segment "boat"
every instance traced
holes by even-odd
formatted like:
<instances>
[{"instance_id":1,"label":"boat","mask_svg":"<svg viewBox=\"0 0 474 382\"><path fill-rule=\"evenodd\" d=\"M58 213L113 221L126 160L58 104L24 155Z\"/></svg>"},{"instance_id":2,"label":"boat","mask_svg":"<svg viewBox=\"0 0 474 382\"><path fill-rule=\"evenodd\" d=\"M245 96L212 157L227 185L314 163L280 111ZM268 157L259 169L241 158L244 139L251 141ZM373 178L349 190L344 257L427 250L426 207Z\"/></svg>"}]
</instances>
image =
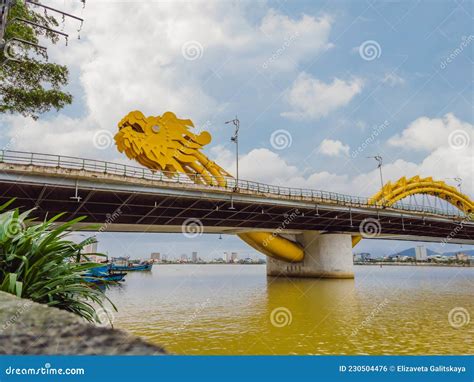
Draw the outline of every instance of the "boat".
<instances>
[{"instance_id":1,"label":"boat","mask_svg":"<svg viewBox=\"0 0 474 382\"><path fill-rule=\"evenodd\" d=\"M116 258L111 258L111 272L114 273L118 272L141 271L151 271L153 263L144 261L132 261L127 257L120 257Z\"/></svg>"},{"instance_id":2,"label":"boat","mask_svg":"<svg viewBox=\"0 0 474 382\"><path fill-rule=\"evenodd\" d=\"M111 266L112 265L108 264L103 266L93 268L87 271L84 277L84 281L89 282L87 283L102 284L112 282L118 282L123 280L126 274L125 272L112 272Z\"/></svg>"}]
</instances>

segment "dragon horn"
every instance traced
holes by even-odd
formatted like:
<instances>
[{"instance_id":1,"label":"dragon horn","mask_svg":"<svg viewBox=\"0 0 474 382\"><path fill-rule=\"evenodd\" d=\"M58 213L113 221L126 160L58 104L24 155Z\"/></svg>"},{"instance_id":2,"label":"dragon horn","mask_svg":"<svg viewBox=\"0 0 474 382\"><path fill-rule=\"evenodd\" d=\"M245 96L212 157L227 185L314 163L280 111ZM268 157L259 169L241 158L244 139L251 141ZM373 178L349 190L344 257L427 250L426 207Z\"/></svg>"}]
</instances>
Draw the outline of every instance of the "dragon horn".
<instances>
[{"instance_id":1,"label":"dragon horn","mask_svg":"<svg viewBox=\"0 0 474 382\"><path fill-rule=\"evenodd\" d=\"M194 126L193 122L189 119L180 119L172 112L166 111L162 116L163 121L166 123L168 122L181 124L186 126L190 126L194 127Z\"/></svg>"}]
</instances>

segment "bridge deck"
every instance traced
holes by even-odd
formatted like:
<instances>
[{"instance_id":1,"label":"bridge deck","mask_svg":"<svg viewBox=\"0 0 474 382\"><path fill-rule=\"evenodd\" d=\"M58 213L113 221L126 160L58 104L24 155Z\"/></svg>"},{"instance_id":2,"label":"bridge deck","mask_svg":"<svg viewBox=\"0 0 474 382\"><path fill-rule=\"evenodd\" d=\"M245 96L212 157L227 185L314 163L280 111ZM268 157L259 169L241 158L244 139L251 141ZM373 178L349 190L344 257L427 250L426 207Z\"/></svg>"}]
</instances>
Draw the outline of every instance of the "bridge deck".
<instances>
[{"instance_id":1,"label":"bridge deck","mask_svg":"<svg viewBox=\"0 0 474 382\"><path fill-rule=\"evenodd\" d=\"M359 227L364 219L371 218L379 220L383 237L402 239L439 241L449 237L452 243L474 243L474 224L457 216L445 216L428 211L409 211L396 208L384 209L362 204L346 204L310 196L277 195L265 192L254 193L247 189L235 193L231 190L184 183L176 183L106 172L32 164L5 163L0 163L0 201L4 202L12 197L17 197L15 205L25 208L37 207L36 214L40 219L61 212L67 212L65 218L87 215L89 223L97 223L99 231L168 232L181 232L181 225L188 219L199 219L207 232L237 233L252 230L277 230L281 232L299 232L303 230L315 230L329 232L341 232L359 234ZM235 209L230 209L232 202Z\"/></svg>"},{"instance_id":2,"label":"bridge deck","mask_svg":"<svg viewBox=\"0 0 474 382\"><path fill-rule=\"evenodd\" d=\"M186 175L180 174L152 171L143 167L139 167L109 162L57 155L32 153L4 150L0 150L0 171L7 173L49 175L62 177L67 176L79 179L90 179L102 182L117 182L123 184L140 184L148 186L181 189L198 189L204 192L251 195L280 200L302 201L350 207L358 207L377 208L370 198L355 196L323 191L299 188L284 187L243 180L236 181L233 177L223 177L226 183L225 187L210 186L197 184ZM431 214L440 216L463 217L463 213L456 209L447 209L439 208L428 205L416 205L398 202L390 207L390 209L411 213Z\"/></svg>"}]
</instances>

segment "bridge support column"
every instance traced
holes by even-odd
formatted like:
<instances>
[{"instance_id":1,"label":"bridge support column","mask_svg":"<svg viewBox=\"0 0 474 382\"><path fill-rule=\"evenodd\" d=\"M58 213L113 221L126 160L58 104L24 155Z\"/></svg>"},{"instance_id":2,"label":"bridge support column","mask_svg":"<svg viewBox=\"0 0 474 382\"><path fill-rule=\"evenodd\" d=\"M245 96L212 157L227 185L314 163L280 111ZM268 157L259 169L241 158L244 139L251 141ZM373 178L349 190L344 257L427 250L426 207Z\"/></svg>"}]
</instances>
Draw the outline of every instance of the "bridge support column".
<instances>
[{"instance_id":1,"label":"bridge support column","mask_svg":"<svg viewBox=\"0 0 474 382\"><path fill-rule=\"evenodd\" d=\"M347 234L321 234L315 231L306 231L302 235L298 235L297 240L304 246L305 252L305 256L303 261L295 263L290 263L272 258L267 258L267 276L273 276L323 278L354 278L353 267L353 260L351 235Z\"/></svg>"}]
</instances>

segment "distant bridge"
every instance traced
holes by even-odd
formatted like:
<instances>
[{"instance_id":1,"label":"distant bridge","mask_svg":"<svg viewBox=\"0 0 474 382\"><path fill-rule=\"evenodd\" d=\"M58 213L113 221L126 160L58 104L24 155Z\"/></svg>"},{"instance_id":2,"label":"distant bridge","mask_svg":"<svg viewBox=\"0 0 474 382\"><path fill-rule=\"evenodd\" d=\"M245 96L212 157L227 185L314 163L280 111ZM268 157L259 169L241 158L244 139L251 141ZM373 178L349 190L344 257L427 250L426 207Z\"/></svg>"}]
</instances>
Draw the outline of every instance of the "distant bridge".
<instances>
[{"instance_id":1,"label":"distant bridge","mask_svg":"<svg viewBox=\"0 0 474 382\"><path fill-rule=\"evenodd\" d=\"M284 235L298 235L308 231L323 233L359 235L363 233L363 237L404 240L445 242L463 244L474 244L474 224L466 212L449 207L442 208L442 200L435 206L409 204L398 201L386 207L370 198L358 197L323 191L274 186L256 182L227 178L224 187L195 184L187 175L175 174L169 178L165 173L128 165L66 156L10 151L0 151L0 202L16 197L15 205L26 209L36 208L35 215L41 219L65 211L64 220L85 215L89 218L83 225L94 223L100 225L97 230L113 232L180 232L187 228L186 224L195 224L190 229L201 229L207 233L234 234L257 231L276 231ZM360 228L367 222L374 222L373 230L364 233Z\"/></svg>"}]
</instances>

